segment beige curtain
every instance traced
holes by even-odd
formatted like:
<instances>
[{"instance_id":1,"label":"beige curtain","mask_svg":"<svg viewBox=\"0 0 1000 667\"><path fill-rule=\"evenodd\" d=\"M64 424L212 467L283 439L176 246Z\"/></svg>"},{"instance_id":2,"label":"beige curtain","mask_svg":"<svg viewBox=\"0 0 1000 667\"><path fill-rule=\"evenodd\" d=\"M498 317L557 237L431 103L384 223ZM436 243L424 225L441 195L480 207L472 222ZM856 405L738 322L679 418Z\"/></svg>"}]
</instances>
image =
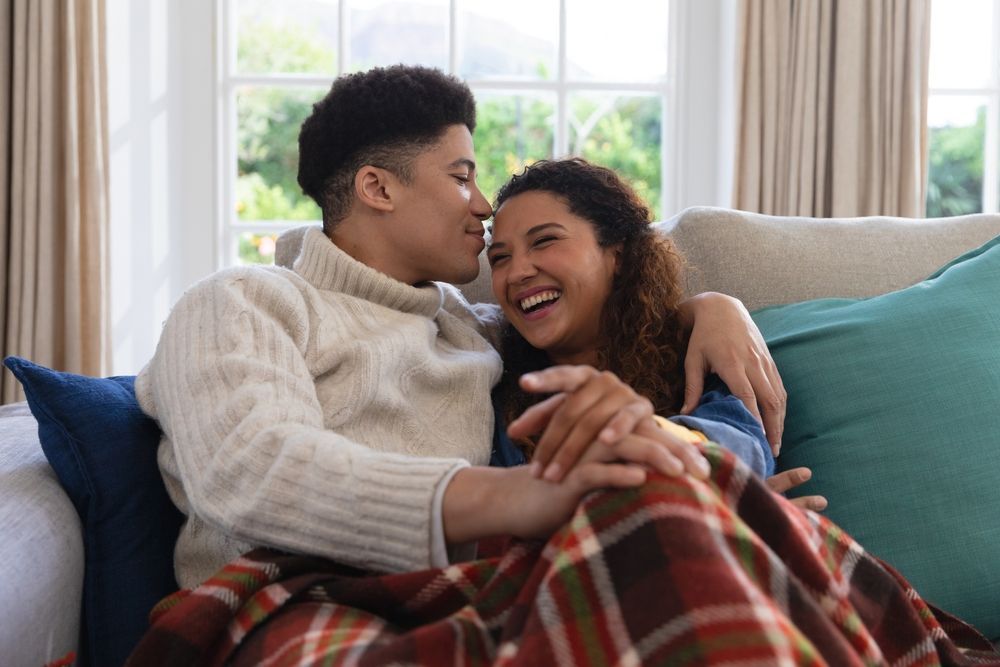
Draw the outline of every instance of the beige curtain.
<instances>
[{"instance_id":1,"label":"beige curtain","mask_svg":"<svg viewBox=\"0 0 1000 667\"><path fill-rule=\"evenodd\" d=\"M740 4L736 167L733 204L736 208L769 214L838 217L877 215L923 217L925 206L930 0L743 0Z\"/></svg>"},{"instance_id":2,"label":"beige curtain","mask_svg":"<svg viewBox=\"0 0 1000 667\"><path fill-rule=\"evenodd\" d=\"M18 354L49 367L95 376L105 372L110 350L108 300L108 148L104 0L8 0L0 11L0 233L0 342L3 355ZM20 400L20 388L12 376L4 370L0 387L0 404Z\"/></svg>"}]
</instances>

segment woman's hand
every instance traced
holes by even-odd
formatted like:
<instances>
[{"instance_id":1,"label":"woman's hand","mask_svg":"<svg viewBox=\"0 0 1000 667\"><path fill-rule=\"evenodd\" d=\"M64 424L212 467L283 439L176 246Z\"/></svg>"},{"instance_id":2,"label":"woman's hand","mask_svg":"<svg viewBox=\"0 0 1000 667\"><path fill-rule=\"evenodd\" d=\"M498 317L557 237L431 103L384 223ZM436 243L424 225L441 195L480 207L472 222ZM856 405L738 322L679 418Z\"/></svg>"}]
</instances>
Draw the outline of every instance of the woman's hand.
<instances>
[{"instance_id":1,"label":"woman's hand","mask_svg":"<svg viewBox=\"0 0 1000 667\"><path fill-rule=\"evenodd\" d=\"M805 467L798 467L773 475L765 480L769 488L776 493L783 494L789 490L803 484L811 478L812 474L810 469ZM828 505L826 498L818 495L812 495L790 499L792 503L802 508L817 511L823 511Z\"/></svg>"},{"instance_id":2,"label":"woman's hand","mask_svg":"<svg viewBox=\"0 0 1000 667\"><path fill-rule=\"evenodd\" d=\"M542 433L531 464L532 475L542 475L548 481L560 481L590 448L599 447L605 449L598 456L603 459L609 456L627 462L647 465L667 475L676 475L686 472L704 480L709 474L709 465L700 452L693 444L677 438L656 426L652 418L652 405L613 374L599 371L588 366L557 366L523 376L520 383L525 391L556 394L532 407L509 425L508 432L514 439Z\"/></svg>"},{"instance_id":3,"label":"woman's hand","mask_svg":"<svg viewBox=\"0 0 1000 667\"><path fill-rule=\"evenodd\" d=\"M723 294L707 292L690 298L681 304L682 315L691 332L685 364L685 399L681 412L687 414L696 408L703 393L705 375L713 371L762 423L775 457L779 454L787 401L787 395L774 362L759 330L741 301Z\"/></svg>"}]
</instances>

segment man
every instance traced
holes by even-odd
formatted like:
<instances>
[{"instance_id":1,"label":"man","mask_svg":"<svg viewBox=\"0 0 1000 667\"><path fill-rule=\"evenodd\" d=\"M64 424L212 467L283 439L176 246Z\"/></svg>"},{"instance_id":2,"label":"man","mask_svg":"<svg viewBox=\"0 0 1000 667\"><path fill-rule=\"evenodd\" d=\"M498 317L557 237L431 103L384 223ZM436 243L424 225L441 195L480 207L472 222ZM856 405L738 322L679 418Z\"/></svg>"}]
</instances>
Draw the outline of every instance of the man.
<instances>
[{"instance_id":1,"label":"man","mask_svg":"<svg viewBox=\"0 0 1000 667\"><path fill-rule=\"evenodd\" d=\"M474 99L465 84L432 69L400 66L341 77L301 127L299 183L323 210L323 230L308 231L293 271L274 267L235 268L210 276L183 295L168 319L155 355L135 382L140 404L164 429L158 458L171 498L188 517L175 550L175 568L181 586L194 586L241 553L259 545L322 556L370 571L407 571L448 564L465 543L489 535L542 536L565 520L583 493L596 488L639 484L638 468L614 464L615 448L597 448L558 485L534 478L527 468L488 469L493 421L489 395L500 374L500 358L490 342L499 316L491 306L470 306L450 283L466 283L476 276L490 204L476 186ZM586 382L607 396L600 422L571 436L591 442L607 423L621 435L648 415L627 389L608 376L583 372L583 378L556 388L572 389ZM689 472L704 475L694 451L676 450Z\"/></svg>"}]
</instances>

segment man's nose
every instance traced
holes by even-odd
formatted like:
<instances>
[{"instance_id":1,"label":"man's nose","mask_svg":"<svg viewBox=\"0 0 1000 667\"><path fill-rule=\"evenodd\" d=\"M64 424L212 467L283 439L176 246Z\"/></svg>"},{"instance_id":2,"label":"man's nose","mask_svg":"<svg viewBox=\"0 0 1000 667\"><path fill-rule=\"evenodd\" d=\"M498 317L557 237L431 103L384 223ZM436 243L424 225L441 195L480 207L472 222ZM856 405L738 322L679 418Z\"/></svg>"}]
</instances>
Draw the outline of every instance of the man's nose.
<instances>
[{"instance_id":1,"label":"man's nose","mask_svg":"<svg viewBox=\"0 0 1000 667\"><path fill-rule=\"evenodd\" d=\"M470 210L474 216L481 220L485 220L492 216L493 212L490 203L476 185L473 187L473 191L470 203Z\"/></svg>"}]
</instances>

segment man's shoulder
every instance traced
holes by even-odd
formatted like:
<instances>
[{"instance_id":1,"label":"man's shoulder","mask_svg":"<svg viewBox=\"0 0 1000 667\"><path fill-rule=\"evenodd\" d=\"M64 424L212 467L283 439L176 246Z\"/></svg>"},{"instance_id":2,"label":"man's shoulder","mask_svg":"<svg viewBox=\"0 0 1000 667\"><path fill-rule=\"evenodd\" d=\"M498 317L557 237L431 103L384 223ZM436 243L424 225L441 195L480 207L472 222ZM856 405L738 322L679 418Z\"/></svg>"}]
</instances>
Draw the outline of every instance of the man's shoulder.
<instances>
[{"instance_id":1,"label":"man's shoulder","mask_svg":"<svg viewBox=\"0 0 1000 667\"><path fill-rule=\"evenodd\" d=\"M226 292L271 291L283 291L288 290L301 291L308 287L308 283L300 276L293 271L283 267L273 266L237 266L219 270L194 284L185 293L185 297Z\"/></svg>"},{"instance_id":2,"label":"man's shoulder","mask_svg":"<svg viewBox=\"0 0 1000 667\"><path fill-rule=\"evenodd\" d=\"M313 299L311 286L300 276L288 269L271 266L242 266L223 269L210 275L188 288L174 306L168 320L183 321L193 317L203 321L205 313L213 313L218 317L225 317L236 312L242 313L259 312L284 320L298 320L309 311L308 304Z\"/></svg>"}]
</instances>

